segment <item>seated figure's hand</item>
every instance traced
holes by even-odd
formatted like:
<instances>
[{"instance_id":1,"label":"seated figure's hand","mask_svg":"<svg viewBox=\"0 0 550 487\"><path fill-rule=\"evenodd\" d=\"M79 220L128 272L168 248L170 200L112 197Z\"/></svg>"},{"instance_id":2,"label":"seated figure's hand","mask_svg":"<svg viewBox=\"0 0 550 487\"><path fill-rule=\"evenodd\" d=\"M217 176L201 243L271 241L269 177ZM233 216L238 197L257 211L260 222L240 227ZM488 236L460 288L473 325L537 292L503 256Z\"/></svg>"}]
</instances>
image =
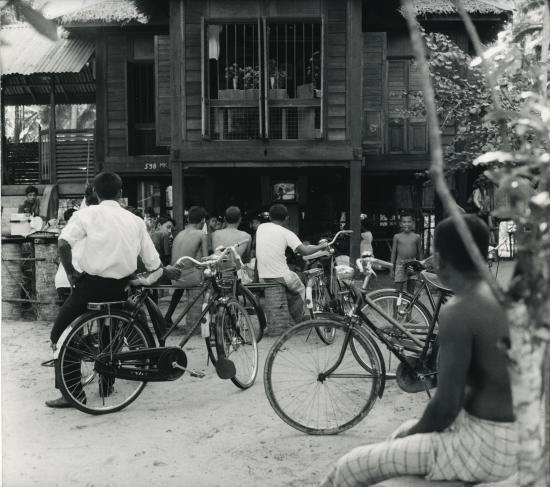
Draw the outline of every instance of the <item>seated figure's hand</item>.
<instances>
[{"instance_id":1,"label":"seated figure's hand","mask_svg":"<svg viewBox=\"0 0 550 487\"><path fill-rule=\"evenodd\" d=\"M82 275L82 273L77 271L78 270L74 269L70 272L67 272L67 277L71 286L71 287L75 287L76 284Z\"/></svg>"},{"instance_id":2,"label":"seated figure's hand","mask_svg":"<svg viewBox=\"0 0 550 487\"><path fill-rule=\"evenodd\" d=\"M169 265L164 268L164 272L166 277L171 280L178 280L181 274L181 269L178 268L174 266Z\"/></svg>"}]
</instances>

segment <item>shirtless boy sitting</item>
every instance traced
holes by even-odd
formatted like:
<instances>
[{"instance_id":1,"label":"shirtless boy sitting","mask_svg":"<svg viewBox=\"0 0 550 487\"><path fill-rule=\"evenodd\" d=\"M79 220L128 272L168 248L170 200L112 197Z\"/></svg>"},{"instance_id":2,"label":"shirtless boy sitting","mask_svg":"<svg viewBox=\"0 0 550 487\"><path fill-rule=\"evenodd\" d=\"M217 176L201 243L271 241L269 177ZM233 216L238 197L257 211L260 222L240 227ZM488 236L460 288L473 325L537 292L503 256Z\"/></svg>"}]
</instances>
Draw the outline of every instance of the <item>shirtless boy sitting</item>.
<instances>
[{"instance_id":1,"label":"shirtless boy sitting","mask_svg":"<svg viewBox=\"0 0 550 487\"><path fill-rule=\"evenodd\" d=\"M516 470L517 435L514 420L510 385L505 356L498 346L501 341L508 338L508 326L505 313L474 266L451 219L445 219L435 229L435 258L440 280L456 294L442 309L439 321L439 341L438 388L419 421L410 421L401 426L388 441L356 448L339 460L321 486L369 486L389 478L404 475L419 475L431 480L459 480L469 482L493 482L510 477ZM482 255L487 256L489 240L489 230L485 223L475 215L466 215L465 220Z\"/></svg>"},{"instance_id":2,"label":"shirtless boy sitting","mask_svg":"<svg viewBox=\"0 0 550 487\"><path fill-rule=\"evenodd\" d=\"M402 292L405 282L408 293L414 293L416 275L408 275L406 267L406 262L413 260L422 260L422 254L420 235L412 231L414 226L413 217L409 214L403 214L400 218L400 224L402 231L393 237L393 241L391 255L391 261L394 266L392 273L397 292Z\"/></svg>"},{"instance_id":3,"label":"shirtless boy sitting","mask_svg":"<svg viewBox=\"0 0 550 487\"><path fill-rule=\"evenodd\" d=\"M182 256L188 256L200 260L208 255L207 235L202 230L205 221L206 213L204 209L197 206L192 206L188 212L188 223L184 230L180 231L175 238L172 245L172 265ZM187 285L200 282L201 271L193 267L183 269L180 278L182 285ZM167 324L171 323L173 313L182 297L185 289L176 289L173 294L170 304L165 317Z\"/></svg>"}]
</instances>

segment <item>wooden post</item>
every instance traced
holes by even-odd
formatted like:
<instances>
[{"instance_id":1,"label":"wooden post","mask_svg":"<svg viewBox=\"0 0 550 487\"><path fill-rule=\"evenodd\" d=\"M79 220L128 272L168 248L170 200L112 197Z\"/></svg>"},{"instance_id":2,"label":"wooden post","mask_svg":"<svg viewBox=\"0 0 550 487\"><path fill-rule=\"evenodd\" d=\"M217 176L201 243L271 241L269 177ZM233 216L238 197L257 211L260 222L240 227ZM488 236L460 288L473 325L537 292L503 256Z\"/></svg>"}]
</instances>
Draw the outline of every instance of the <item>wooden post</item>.
<instances>
[{"instance_id":1,"label":"wooden post","mask_svg":"<svg viewBox=\"0 0 550 487\"><path fill-rule=\"evenodd\" d=\"M7 158L6 151L7 147L5 133L5 112L4 93L3 90L0 94L0 152L2 172L2 176L3 184L11 184L9 169L7 165Z\"/></svg>"},{"instance_id":2,"label":"wooden post","mask_svg":"<svg viewBox=\"0 0 550 487\"><path fill-rule=\"evenodd\" d=\"M50 183L55 183L57 178L56 177L56 126L55 103L55 82L53 76L50 79L50 106L49 129L50 166Z\"/></svg>"},{"instance_id":3,"label":"wooden post","mask_svg":"<svg viewBox=\"0 0 550 487\"><path fill-rule=\"evenodd\" d=\"M173 217L176 222L176 228L179 232L184 226L185 196L184 189L183 162L175 159L172 155L171 167L172 169L172 195ZM175 150L171 153L174 154Z\"/></svg>"},{"instance_id":4,"label":"wooden post","mask_svg":"<svg viewBox=\"0 0 550 487\"><path fill-rule=\"evenodd\" d=\"M350 191L349 218L350 228L353 232L351 239L350 258L352 263L359 257L360 249L360 220L362 196L361 191L362 155L362 118L363 114L362 87L363 38L362 27L362 0L348 0L347 19L347 42L348 46L346 63L348 84L346 104L347 118L349 125L348 137L353 148L353 159L350 163Z\"/></svg>"},{"instance_id":5,"label":"wooden post","mask_svg":"<svg viewBox=\"0 0 550 487\"><path fill-rule=\"evenodd\" d=\"M349 204L349 227L353 232L351 237L350 256L350 262L354 262L359 257L360 251L360 235L361 193L361 161L350 161L349 176L349 195L350 199Z\"/></svg>"},{"instance_id":6,"label":"wooden post","mask_svg":"<svg viewBox=\"0 0 550 487\"><path fill-rule=\"evenodd\" d=\"M105 150L107 137L106 126L106 78L105 74L106 56L106 38L100 35L96 42L96 58L95 62L96 68L96 120L94 130L95 157L94 164L94 172L90 176L101 171L105 160Z\"/></svg>"}]
</instances>

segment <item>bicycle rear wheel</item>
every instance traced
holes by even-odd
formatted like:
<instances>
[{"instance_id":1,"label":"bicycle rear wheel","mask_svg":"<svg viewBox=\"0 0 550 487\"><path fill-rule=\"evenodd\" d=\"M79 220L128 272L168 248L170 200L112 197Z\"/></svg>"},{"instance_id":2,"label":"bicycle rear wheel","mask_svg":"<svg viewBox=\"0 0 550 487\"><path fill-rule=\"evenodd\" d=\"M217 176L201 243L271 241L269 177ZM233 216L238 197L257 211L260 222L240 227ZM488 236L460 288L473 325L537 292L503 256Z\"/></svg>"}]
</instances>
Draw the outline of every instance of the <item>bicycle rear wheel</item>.
<instances>
[{"instance_id":1,"label":"bicycle rear wheel","mask_svg":"<svg viewBox=\"0 0 550 487\"><path fill-rule=\"evenodd\" d=\"M295 429L312 435L329 434L337 434L350 428L362 420L372 408L382 383L382 368L376 348L371 339L356 329L352 329L350 340L346 341L349 328L347 324L334 321L320 320L311 320L295 326L283 334L273 345L268 354L264 371L264 380L265 392L272 407L282 420ZM321 341L316 332L319 327L331 327L335 340L328 346ZM320 375L336 364L343 350L343 359L336 369L326 377ZM358 354L362 360L356 359Z\"/></svg>"},{"instance_id":2,"label":"bicycle rear wheel","mask_svg":"<svg viewBox=\"0 0 550 487\"><path fill-rule=\"evenodd\" d=\"M400 293L391 289L381 289L368 294L375 304L399 323L408 331L422 342L426 340L427 335L432 319L432 314L420 300L413 301L413 296L407 293ZM405 355L418 356L417 347L407 336L372 308L363 308L363 312L368 319L387 336L390 340L403 346L405 350ZM395 374L399 361L389 352L385 352L386 373Z\"/></svg>"},{"instance_id":3,"label":"bicycle rear wheel","mask_svg":"<svg viewBox=\"0 0 550 487\"><path fill-rule=\"evenodd\" d=\"M246 309L236 299L231 299L221 305L216 318L216 334L217 356L227 358L235 364L236 374L231 380L238 388L246 389L252 386L257 376L259 360L257 342L254 327Z\"/></svg>"},{"instance_id":4,"label":"bicycle rear wheel","mask_svg":"<svg viewBox=\"0 0 550 487\"><path fill-rule=\"evenodd\" d=\"M127 406L139 396L146 385L146 381L135 381L117 378L96 372L95 367L96 359L107 354L155 347L155 342L148 328L143 324L122 311L109 313L100 311L86 314L74 321L66 338L61 345L56 364L56 373L59 380L59 387L64 397L78 409L89 414L104 414L118 411ZM146 361L136 361L135 369L147 367Z\"/></svg>"},{"instance_id":5,"label":"bicycle rear wheel","mask_svg":"<svg viewBox=\"0 0 550 487\"><path fill-rule=\"evenodd\" d=\"M308 285L311 289L311 299L312 305L309 310L311 319L315 319L317 315L322 313L333 312L331 305L331 297L326 286L325 282L317 277ZM333 343L334 339L334 331L332 327L326 327L320 326L315 330L321 340L327 345Z\"/></svg>"}]
</instances>

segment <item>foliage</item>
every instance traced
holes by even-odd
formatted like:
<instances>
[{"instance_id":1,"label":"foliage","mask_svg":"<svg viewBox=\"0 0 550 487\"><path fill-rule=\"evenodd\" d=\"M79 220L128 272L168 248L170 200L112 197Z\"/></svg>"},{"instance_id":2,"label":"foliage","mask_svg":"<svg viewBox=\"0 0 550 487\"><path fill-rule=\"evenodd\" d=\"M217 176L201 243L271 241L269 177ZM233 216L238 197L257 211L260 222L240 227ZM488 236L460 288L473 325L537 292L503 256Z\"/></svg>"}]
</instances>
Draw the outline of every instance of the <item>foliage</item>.
<instances>
[{"instance_id":1,"label":"foliage","mask_svg":"<svg viewBox=\"0 0 550 487\"><path fill-rule=\"evenodd\" d=\"M225 68L225 77L228 88L233 84L233 80L236 79L236 89L259 89L259 81L260 75L258 67L249 66L241 67L236 63L234 63Z\"/></svg>"}]
</instances>

